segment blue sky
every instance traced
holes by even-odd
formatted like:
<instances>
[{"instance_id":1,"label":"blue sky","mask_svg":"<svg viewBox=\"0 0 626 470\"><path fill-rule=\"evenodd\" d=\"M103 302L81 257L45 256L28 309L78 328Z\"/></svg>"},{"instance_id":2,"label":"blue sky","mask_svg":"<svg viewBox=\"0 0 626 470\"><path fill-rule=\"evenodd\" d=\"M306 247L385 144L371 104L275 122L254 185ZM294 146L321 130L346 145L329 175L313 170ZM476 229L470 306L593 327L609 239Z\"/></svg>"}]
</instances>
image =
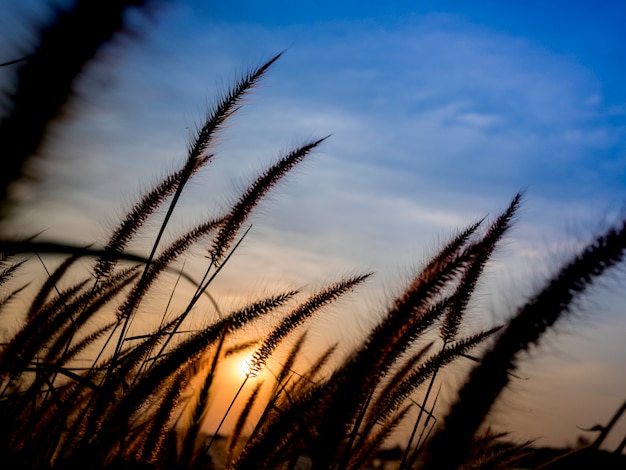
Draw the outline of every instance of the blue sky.
<instances>
[{"instance_id":1,"label":"blue sky","mask_svg":"<svg viewBox=\"0 0 626 470\"><path fill-rule=\"evenodd\" d=\"M81 95L65 126L49 143L45 182L24 191L25 207L14 219L22 231L46 229L50 237L69 237L79 241L103 235L130 201L183 159L190 132L212 101L241 72L286 49L217 146L218 158L190 189L180 221L181 225L227 206L251 178L282 151L311 137L333 136L270 197L253 219L255 225L240 262L235 261L221 288L224 298L236 298L235 280L254 287L316 283L348 272L373 270L378 273L364 303L347 304L344 319L328 316L316 330L326 342L325 327L347 337L375 322L376 312L408 275L455 229L504 208L517 191L526 190L524 205L513 233L490 268L489 283L476 301L476 325L505 317L574 249L623 212L626 183L626 4L618 1L581 2L411 1L381 2L311 2L175 1L149 22L140 18L141 40L124 39L107 51L80 85ZM515 420L519 439L541 437L545 443L573 443L580 427L607 420L624 398L626 349L622 346L626 321L619 303L619 272L608 279L565 325L523 364L526 380L504 398L502 408ZM3 37L23 37L24 18L39 12L40 2L0 2L9 14L0 24Z\"/></svg>"}]
</instances>

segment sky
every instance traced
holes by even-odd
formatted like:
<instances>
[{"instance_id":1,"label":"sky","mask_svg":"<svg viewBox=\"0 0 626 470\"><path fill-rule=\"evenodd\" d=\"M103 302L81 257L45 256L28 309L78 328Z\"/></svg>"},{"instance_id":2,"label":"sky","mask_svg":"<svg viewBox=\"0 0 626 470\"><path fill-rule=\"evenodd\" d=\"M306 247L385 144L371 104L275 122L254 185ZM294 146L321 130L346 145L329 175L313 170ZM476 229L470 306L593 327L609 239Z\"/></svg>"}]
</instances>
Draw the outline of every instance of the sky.
<instances>
[{"instance_id":1,"label":"sky","mask_svg":"<svg viewBox=\"0 0 626 470\"><path fill-rule=\"evenodd\" d=\"M384 306L446 237L483 216L496 216L518 191L524 191L523 206L511 233L491 264L471 315L477 326L507 318L570 254L624 214L626 179L626 3L618 1L393 1L210 2L178 0L164 3L151 18L130 16L137 33L121 38L104 52L77 85L78 94L64 122L48 140L46 160L38 161L40 181L20 189L23 205L13 215L15 233L45 230L46 237L83 241L104 236L136 196L182 162L191 133L213 101L242 73L285 51L219 139L215 160L190 188L176 223L189 227L192 221L224 210L254 176L283 152L307 140L331 135L300 168L282 182L253 216L253 229L219 286L221 298L235 303L243 285L252 290L280 286L318 285L350 273L373 271L377 274L357 300L343 302L341 315L326 315L311 328L318 343L329 344L337 337L346 351L373 324ZM620 295L625 280L623 268L611 272L537 348L523 358L520 375L497 405L493 423L511 426L514 439L534 439L545 445L571 444L582 431L576 428L607 422L626 394L626 317ZM44 1L0 1L1 61L8 60L28 41L29 18L45 18ZM617 446L626 431L625 421L608 439L608 449ZM0 70L5 84L9 70Z\"/></svg>"}]
</instances>

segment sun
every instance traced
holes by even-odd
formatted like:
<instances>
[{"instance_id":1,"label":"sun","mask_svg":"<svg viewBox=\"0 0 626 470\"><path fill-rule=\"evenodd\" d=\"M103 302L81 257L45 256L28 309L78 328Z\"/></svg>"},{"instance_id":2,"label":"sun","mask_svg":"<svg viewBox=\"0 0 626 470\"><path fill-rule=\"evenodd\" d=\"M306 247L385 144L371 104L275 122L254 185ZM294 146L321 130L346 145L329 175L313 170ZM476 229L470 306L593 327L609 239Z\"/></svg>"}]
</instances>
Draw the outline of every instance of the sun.
<instances>
[{"instance_id":1,"label":"sun","mask_svg":"<svg viewBox=\"0 0 626 470\"><path fill-rule=\"evenodd\" d=\"M246 355L238 362L236 367L238 372L243 376L247 378L251 378L256 376L258 372L254 372L251 366L253 362L253 355L251 354Z\"/></svg>"}]
</instances>

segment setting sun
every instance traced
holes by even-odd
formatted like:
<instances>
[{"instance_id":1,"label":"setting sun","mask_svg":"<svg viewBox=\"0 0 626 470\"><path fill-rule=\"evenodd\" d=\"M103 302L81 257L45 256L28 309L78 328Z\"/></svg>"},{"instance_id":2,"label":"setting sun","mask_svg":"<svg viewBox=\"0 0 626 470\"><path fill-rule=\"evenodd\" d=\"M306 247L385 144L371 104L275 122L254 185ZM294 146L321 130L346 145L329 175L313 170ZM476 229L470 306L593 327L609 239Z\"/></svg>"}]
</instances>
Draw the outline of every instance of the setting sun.
<instances>
[{"instance_id":1,"label":"setting sun","mask_svg":"<svg viewBox=\"0 0 626 470\"><path fill-rule=\"evenodd\" d=\"M236 368L237 372L245 377L250 378L258 376L258 371L255 372L251 367L252 361L252 354L247 354L237 363Z\"/></svg>"}]
</instances>

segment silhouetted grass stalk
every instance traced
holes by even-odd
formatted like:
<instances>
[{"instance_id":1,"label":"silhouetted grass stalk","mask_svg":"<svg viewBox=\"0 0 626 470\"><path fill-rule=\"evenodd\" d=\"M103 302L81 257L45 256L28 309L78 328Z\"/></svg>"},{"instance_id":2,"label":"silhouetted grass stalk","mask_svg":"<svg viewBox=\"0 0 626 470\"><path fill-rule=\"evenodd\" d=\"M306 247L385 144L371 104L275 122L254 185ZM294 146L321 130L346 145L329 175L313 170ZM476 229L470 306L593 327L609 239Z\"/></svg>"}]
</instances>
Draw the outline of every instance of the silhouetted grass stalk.
<instances>
[{"instance_id":1,"label":"silhouetted grass stalk","mask_svg":"<svg viewBox=\"0 0 626 470\"><path fill-rule=\"evenodd\" d=\"M622 260L626 249L626 222L621 222L598 237L555 275L538 294L527 302L509 322L495 344L483 357L481 364L471 372L468 380L459 393L458 398L445 419L443 428L434 435L429 446L429 459L425 469L452 470L462 464L469 454L472 438L509 379L508 372L515 370L517 355L539 341L544 332L570 309L573 301L588 289L593 280ZM449 452L450 446L455 447L455 452Z\"/></svg>"}]
</instances>

